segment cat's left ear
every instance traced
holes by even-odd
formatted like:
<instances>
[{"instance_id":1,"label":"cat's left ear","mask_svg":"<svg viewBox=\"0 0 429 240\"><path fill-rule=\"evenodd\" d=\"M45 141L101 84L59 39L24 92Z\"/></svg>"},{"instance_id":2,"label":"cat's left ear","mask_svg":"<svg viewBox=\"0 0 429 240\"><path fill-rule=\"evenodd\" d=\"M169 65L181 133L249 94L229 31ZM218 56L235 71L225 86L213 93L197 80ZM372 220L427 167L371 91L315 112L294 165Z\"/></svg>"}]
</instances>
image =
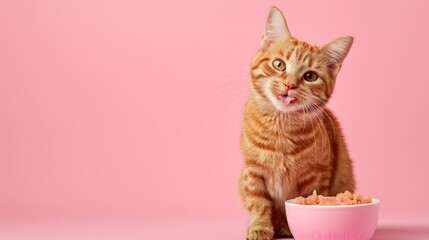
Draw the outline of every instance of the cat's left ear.
<instances>
[{"instance_id":1,"label":"cat's left ear","mask_svg":"<svg viewBox=\"0 0 429 240\"><path fill-rule=\"evenodd\" d=\"M273 6L270 10L268 18L265 26L265 30L261 45L262 45L263 49L268 47L272 44L280 40L284 40L291 37L286 21L282 13L278 8Z\"/></svg>"},{"instance_id":2,"label":"cat's left ear","mask_svg":"<svg viewBox=\"0 0 429 240\"><path fill-rule=\"evenodd\" d=\"M334 71L335 74L337 74L340 68L352 45L353 41L353 37L349 36L344 36L346 37L341 37L334 40L326 44L321 47L322 51L329 63L329 68Z\"/></svg>"}]
</instances>

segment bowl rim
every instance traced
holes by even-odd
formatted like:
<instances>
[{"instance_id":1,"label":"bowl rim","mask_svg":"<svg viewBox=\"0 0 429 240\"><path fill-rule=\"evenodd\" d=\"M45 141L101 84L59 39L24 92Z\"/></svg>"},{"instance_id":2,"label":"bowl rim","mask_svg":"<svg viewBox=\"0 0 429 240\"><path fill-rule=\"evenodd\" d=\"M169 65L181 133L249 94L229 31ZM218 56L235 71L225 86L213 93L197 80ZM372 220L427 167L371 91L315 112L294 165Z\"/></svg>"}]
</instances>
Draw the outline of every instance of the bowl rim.
<instances>
[{"instance_id":1,"label":"bowl rim","mask_svg":"<svg viewBox=\"0 0 429 240\"><path fill-rule=\"evenodd\" d=\"M372 198L372 203L359 204L349 205L307 205L299 204L295 203L295 197L294 199L290 199L286 201L285 200L285 205L288 206L298 207L307 208L350 208L363 207L377 205L381 202L378 199L374 198Z\"/></svg>"}]
</instances>

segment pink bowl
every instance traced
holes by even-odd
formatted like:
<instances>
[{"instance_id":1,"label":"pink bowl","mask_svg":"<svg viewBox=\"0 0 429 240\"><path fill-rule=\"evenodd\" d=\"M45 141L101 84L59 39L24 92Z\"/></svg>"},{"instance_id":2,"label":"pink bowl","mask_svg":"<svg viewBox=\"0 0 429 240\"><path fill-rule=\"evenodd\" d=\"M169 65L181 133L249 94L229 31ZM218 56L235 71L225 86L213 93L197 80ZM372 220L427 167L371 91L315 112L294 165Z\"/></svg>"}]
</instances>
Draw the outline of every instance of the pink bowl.
<instances>
[{"instance_id":1,"label":"pink bowl","mask_svg":"<svg viewBox=\"0 0 429 240\"><path fill-rule=\"evenodd\" d=\"M369 204L353 205L322 206L318 205L306 205L296 204L294 198L285 202L286 214L290 230L296 240L310 240L314 239L321 240L370 240L377 226L378 220L379 200L373 198L373 202Z\"/></svg>"}]
</instances>

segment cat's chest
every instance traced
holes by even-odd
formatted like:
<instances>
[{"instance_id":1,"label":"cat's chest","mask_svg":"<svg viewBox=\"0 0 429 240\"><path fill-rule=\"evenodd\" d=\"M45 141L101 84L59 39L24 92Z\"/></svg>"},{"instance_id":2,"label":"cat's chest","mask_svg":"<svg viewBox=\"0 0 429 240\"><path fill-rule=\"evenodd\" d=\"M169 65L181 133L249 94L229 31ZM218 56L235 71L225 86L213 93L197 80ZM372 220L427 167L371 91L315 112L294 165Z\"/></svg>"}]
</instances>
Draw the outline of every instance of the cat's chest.
<instances>
[{"instance_id":1,"label":"cat's chest","mask_svg":"<svg viewBox=\"0 0 429 240\"><path fill-rule=\"evenodd\" d=\"M313 135L309 136L308 135L300 136L301 135L290 136L286 134L282 135L280 134L278 135L274 135L271 139L271 143L273 147L274 151L264 154L266 159L274 164L278 167L283 167L284 164L286 168L287 167L293 167L289 165L299 162L313 154L316 149L322 149L323 142L319 139L314 137Z\"/></svg>"},{"instance_id":2,"label":"cat's chest","mask_svg":"<svg viewBox=\"0 0 429 240\"><path fill-rule=\"evenodd\" d=\"M299 172L295 169L287 169L283 170L279 169L275 169L277 170L271 171L270 175L265 177L266 183L266 187L268 192L276 202L280 202L281 203L291 198L296 197L298 193L296 188L297 176L299 176Z\"/></svg>"},{"instance_id":3,"label":"cat's chest","mask_svg":"<svg viewBox=\"0 0 429 240\"><path fill-rule=\"evenodd\" d=\"M315 149L322 147L317 145L317 139L311 138L307 140L303 139L292 138L285 136L277 139L276 147L277 151L270 154L265 155L267 165L271 169L270 173L266 178L267 190L276 202L282 203L287 200L295 197L299 195L297 187L300 178L303 174L305 163L312 161L315 155Z\"/></svg>"}]
</instances>

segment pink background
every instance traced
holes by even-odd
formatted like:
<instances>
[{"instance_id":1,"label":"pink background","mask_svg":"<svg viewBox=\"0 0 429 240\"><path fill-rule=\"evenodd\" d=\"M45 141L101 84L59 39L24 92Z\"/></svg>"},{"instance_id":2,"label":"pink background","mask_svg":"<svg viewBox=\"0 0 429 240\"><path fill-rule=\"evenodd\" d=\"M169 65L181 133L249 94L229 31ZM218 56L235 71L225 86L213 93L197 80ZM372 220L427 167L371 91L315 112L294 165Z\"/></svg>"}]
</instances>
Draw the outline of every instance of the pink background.
<instances>
[{"instance_id":1,"label":"pink background","mask_svg":"<svg viewBox=\"0 0 429 240\"><path fill-rule=\"evenodd\" d=\"M241 111L247 95L249 64L260 43L263 27L270 7L275 4L284 12L293 36L315 44L322 44L340 35L351 35L355 37L354 45L342 68L330 106L340 119L354 163L359 192L381 199L380 223L386 226L400 226L406 222L429 226L428 188L429 88L429 27L428 2L423 0L379 1L207 1L83 1L3 1L0 5L0 218L2 224L0 235L27 237L18 230L27 225L27 233L53 233L42 227L35 231L34 224L41 222L117 221L142 223L135 234L125 226L119 230L144 239L151 234L157 238L189 239L199 234L222 234L221 239L244 239L246 215L239 205L237 182L242 160L239 150L239 140Z\"/></svg>"}]
</instances>

